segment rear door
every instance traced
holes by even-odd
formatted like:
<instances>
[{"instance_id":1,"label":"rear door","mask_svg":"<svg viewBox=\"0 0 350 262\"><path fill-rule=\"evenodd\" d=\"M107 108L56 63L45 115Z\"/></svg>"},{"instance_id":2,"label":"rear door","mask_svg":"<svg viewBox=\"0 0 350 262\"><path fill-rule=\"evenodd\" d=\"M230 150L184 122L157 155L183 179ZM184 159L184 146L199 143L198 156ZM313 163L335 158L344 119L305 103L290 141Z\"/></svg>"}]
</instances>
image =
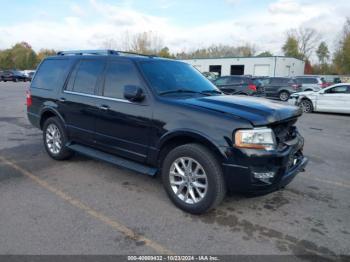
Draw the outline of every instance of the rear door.
<instances>
[{"instance_id":1,"label":"rear door","mask_svg":"<svg viewBox=\"0 0 350 262\"><path fill-rule=\"evenodd\" d=\"M278 96L278 92L279 88L283 85L283 78L279 78L275 77L276 78L270 78L265 86L265 95L268 97L276 97Z\"/></svg>"},{"instance_id":2,"label":"rear door","mask_svg":"<svg viewBox=\"0 0 350 262\"><path fill-rule=\"evenodd\" d=\"M101 80L105 65L107 60L103 57L98 57L96 58L83 58L76 63L74 68L70 75L68 82L65 88L58 97L59 112L61 113L66 123L70 138L74 141L85 144L94 144L93 137L94 139L95 123L97 110L96 99L96 91L98 86L102 84Z\"/></svg>"},{"instance_id":3,"label":"rear door","mask_svg":"<svg viewBox=\"0 0 350 262\"><path fill-rule=\"evenodd\" d=\"M105 74L104 81L104 86L99 91L99 97L97 101L99 109L97 114L96 123L96 141L98 146L102 149L118 155L136 160L142 162L146 161L149 146L150 132L152 124L152 114L149 97L146 92L146 89L136 67L133 62L127 59L111 59L108 64ZM132 102L124 98L124 86L131 85L141 87L146 95L146 98L141 102Z\"/></svg>"},{"instance_id":4,"label":"rear door","mask_svg":"<svg viewBox=\"0 0 350 262\"><path fill-rule=\"evenodd\" d=\"M316 106L316 110L319 111L327 112L344 113L350 113L350 86L348 85L341 85L325 90L325 92L323 93L318 95Z\"/></svg>"}]
</instances>

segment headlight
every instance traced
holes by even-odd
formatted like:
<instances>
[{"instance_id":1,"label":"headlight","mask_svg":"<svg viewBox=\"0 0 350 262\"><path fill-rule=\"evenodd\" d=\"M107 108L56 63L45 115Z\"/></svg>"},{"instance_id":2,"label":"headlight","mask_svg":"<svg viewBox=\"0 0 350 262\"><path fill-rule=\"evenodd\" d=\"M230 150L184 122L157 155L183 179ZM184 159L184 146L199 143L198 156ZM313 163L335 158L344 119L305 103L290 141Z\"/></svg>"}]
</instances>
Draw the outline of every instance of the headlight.
<instances>
[{"instance_id":1,"label":"headlight","mask_svg":"<svg viewBox=\"0 0 350 262\"><path fill-rule=\"evenodd\" d=\"M275 149L276 145L276 140L273 132L272 129L268 128L255 128L257 129L241 130L236 131L235 136L235 146L240 148L244 148L259 149L271 150Z\"/></svg>"}]
</instances>

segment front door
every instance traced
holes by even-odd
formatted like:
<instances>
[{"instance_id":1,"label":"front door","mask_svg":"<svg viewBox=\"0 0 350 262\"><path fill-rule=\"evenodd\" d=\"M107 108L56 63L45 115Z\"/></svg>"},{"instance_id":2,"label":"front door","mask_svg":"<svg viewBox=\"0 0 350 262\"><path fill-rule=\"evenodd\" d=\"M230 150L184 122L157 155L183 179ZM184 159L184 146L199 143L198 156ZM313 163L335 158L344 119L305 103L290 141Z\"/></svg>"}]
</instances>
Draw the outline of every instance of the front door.
<instances>
[{"instance_id":1,"label":"front door","mask_svg":"<svg viewBox=\"0 0 350 262\"><path fill-rule=\"evenodd\" d=\"M142 88L146 91L135 66L130 60L119 59L110 61L105 72L105 76L104 87L99 90L98 105L99 109L96 121L96 142L98 146L112 153L138 161L145 162L147 156L150 136L150 132L152 121L151 119L152 115L151 108L149 104L149 97L146 96L145 100L141 102L132 102L125 99L123 95L124 87L128 85L138 86Z\"/></svg>"},{"instance_id":2,"label":"front door","mask_svg":"<svg viewBox=\"0 0 350 262\"><path fill-rule=\"evenodd\" d=\"M323 93L319 94L317 98L316 109L318 111L330 112L341 113L350 113L350 86L346 85L341 85L339 86L333 87L328 89Z\"/></svg>"}]
</instances>

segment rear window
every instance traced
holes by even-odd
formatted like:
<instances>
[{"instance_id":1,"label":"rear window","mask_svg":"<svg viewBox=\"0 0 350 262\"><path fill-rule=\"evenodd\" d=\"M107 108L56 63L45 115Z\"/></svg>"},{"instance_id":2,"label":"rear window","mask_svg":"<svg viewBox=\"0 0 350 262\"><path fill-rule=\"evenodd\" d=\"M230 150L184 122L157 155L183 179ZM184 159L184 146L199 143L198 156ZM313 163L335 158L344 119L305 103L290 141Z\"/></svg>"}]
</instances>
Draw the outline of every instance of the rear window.
<instances>
[{"instance_id":1,"label":"rear window","mask_svg":"<svg viewBox=\"0 0 350 262\"><path fill-rule=\"evenodd\" d=\"M63 86L67 76L69 68L69 60L65 59L50 59L44 61L40 66L36 74L31 86L32 88L36 88L50 90L54 90Z\"/></svg>"}]
</instances>

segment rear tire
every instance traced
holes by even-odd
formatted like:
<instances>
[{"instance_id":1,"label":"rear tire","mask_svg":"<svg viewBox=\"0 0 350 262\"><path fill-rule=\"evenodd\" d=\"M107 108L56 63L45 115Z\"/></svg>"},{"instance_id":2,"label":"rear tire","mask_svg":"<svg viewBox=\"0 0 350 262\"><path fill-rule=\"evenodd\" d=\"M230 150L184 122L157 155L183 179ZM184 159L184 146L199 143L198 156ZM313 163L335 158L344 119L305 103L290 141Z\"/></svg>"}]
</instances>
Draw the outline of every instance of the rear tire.
<instances>
[{"instance_id":1,"label":"rear tire","mask_svg":"<svg viewBox=\"0 0 350 262\"><path fill-rule=\"evenodd\" d=\"M280 100L285 102L286 101L288 100L290 95L289 92L285 91L281 91L279 94L279 98Z\"/></svg>"},{"instance_id":2,"label":"rear tire","mask_svg":"<svg viewBox=\"0 0 350 262\"><path fill-rule=\"evenodd\" d=\"M43 128L43 141L47 152L50 157L56 160L65 160L69 158L73 155L73 152L66 147L68 140L67 135L65 129L63 125L58 117L52 117L47 119L44 123Z\"/></svg>"},{"instance_id":3,"label":"rear tire","mask_svg":"<svg viewBox=\"0 0 350 262\"><path fill-rule=\"evenodd\" d=\"M311 101L307 99L303 99L301 102L301 104L300 104L302 109L304 113L309 113L313 112L313 105Z\"/></svg>"},{"instance_id":4,"label":"rear tire","mask_svg":"<svg viewBox=\"0 0 350 262\"><path fill-rule=\"evenodd\" d=\"M169 152L162 164L162 182L169 197L176 206L185 211L194 214L200 214L208 211L216 207L224 198L226 194L226 187L220 164L212 152L202 145L196 144L187 144L178 147Z\"/></svg>"}]
</instances>

